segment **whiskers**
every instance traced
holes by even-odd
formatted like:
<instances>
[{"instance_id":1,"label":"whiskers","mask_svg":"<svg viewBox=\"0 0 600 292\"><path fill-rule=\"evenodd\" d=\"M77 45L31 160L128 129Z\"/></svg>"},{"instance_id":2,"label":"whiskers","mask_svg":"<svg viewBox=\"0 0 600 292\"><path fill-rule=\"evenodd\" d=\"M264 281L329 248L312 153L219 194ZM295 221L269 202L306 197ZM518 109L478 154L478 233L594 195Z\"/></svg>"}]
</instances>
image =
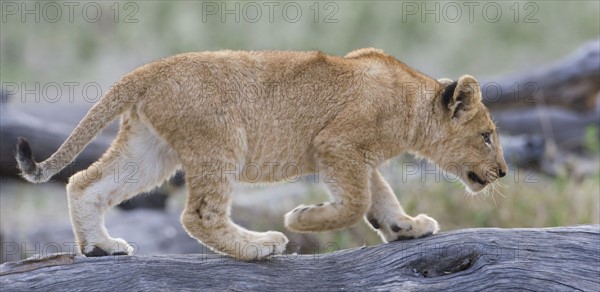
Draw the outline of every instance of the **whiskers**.
<instances>
[{"instance_id":1,"label":"whiskers","mask_svg":"<svg viewBox=\"0 0 600 292\"><path fill-rule=\"evenodd\" d=\"M496 185L500 188L507 188L508 186L508 185L499 180L497 180L493 183Z\"/></svg>"},{"instance_id":2,"label":"whiskers","mask_svg":"<svg viewBox=\"0 0 600 292\"><path fill-rule=\"evenodd\" d=\"M502 193L500 189L505 187L507 186L501 184L497 179L494 183L490 183L485 189L483 192L482 197L485 198L491 197L493 202L494 202L495 207L497 207L497 203L495 197L496 194L500 195L503 199L507 197Z\"/></svg>"},{"instance_id":3,"label":"whiskers","mask_svg":"<svg viewBox=\"0 0 600 292\"><path fill-rule=\"evenodd\" d=\"M497 203L495 198L496 194L497 194L503 198L507 197L502 193L501 189L504 189L508 186L497 180L494 182L489 184L482 190L478 192L474 192L466 188L464 193L465 197L471 198L475 198L478 200L485 200L491 198L493 202L495 207L497 207Z\"/></svg>"}]
</instances>

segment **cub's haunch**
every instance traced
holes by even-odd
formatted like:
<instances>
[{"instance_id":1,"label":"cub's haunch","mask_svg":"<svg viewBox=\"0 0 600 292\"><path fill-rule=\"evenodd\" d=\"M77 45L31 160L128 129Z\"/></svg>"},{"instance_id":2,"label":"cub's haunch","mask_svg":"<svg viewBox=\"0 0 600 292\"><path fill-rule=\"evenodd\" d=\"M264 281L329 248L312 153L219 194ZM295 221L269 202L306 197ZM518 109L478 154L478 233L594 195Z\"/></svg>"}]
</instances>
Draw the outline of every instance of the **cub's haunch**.
<instances>
[{"instance_id":1,"label":"cub's haunch","mask_svg":"<svg viewBox=\"0 0 600 292\"><path fill-rule=\"evenodd\" d=\"M472 76L464 75L454 82L448 79L434 80L377 49L360 49L342 57L326 55L320 52L265 51L254 52L232 51L189 53L165 58L143 66L124 76L95 104L58 150L47 160L36 164L29 143L21 137L18 142L16 158L23 177L32 182L44 182L70 163L102 129L118 116L122 116L119 133L107 152L91 167L74 175L67 186L70 216L76 238L82 253L88 256L131 254L134 250L125 240L109 236L103 222L103 214L110 208L128 198L156 187L180 169L186 172L188 194L181 221L189 234L214 250L244 260L255 260L284 252L288 239L280 231L254 232L234 224L230 218L232 182L272 182L316 172L323 176L331 197L330 202L296 208L285 215L285 227L298 232L314 232L346 228L364 218L385 242L430 235L439 231L438 222L424 214L413 217L407 216L377 166L405 151L433 161L443 169L458 176L470 192L477 193L506 174L506 167L495 126L481 100L480 86ZM113 166L134 163L139 170L132 179L114 177Z\"/></svg>"}]
</instances>

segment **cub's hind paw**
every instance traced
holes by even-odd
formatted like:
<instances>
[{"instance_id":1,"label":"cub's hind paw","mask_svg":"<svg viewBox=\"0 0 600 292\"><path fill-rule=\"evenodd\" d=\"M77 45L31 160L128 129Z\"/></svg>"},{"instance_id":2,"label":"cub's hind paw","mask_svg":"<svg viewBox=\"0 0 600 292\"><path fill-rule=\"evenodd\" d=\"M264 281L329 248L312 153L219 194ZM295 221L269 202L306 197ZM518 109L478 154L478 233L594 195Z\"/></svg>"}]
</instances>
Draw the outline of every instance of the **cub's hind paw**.
<instances>
[{"instance_id":1,"label":"cub's hind paw","mask_svg":"<svg viewBox=\"0 0 600 292\"><path fill-rule=\"evenodd\" d=\"M101 242L89 243L83 248L82 253L87 257L117 256L124 255L129 255L133 254L134 249L127 242L122 239L112 239Z\"/></svg>"},{"instance_id":2,"label":"cub's hind paw","mask_svg":"<svg viewBox=\"0 0 600 292\"><path fill-rule=\"evenodd\" d=\"M280 255L284 253L288 240L286 236L282 233L274 231L269 231L264 233L256 233L256 238L244 243L237 252L233 256L239 259L249 261L263 260L264 259L274 255Z\"/></svg>"},{"instance_id":3,"label":"cub's hind paw","mask_svg":"<svg viewBox=\"0 0 600 292\"><path fill-rule=\"evenodd\" d=\"M84 252L84 255L87 257L96 257L107 256L109 255L107 252L96 246L94 246L92 250L88 252Z\"/></svg>"},{"instance_id":4,"label":"cub's hind paw","mask_svg":"<svg viewBox=\"0 0 600 292\"><path fill-rule=\"evenodd\" d=\"M392 221L380 221L374 218L368 219L369 223L376 229L384 241L387 242L410 239L425 237L437 233L439 230L439 225L436 220L424 214L421 214L413 218L407 216L398 220Z\"/></svg>"}]
</instances>

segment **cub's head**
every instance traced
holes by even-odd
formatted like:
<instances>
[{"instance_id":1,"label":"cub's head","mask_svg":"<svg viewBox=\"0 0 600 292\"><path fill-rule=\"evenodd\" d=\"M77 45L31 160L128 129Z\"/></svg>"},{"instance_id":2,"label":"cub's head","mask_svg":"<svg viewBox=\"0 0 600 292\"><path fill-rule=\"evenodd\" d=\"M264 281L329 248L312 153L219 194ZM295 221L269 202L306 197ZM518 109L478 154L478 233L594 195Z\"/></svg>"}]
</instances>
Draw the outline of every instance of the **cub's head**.
<instances>
[{"instance_id":1,"label":"cub's head","mask_svg":"<svg viewBox=\"0 0 600 292\"><path fill-rule=\"evenodd\" d=\"M453 82L447 79L438 80L444 88L438 95L435 101L436 113L434 118L438 131L434 132L436 142L429 154L434 161L446 171L457 175L470 191L476 193L485 189L489 184L506 175L507 169L495 125L487 109L482 102L480 85L474 77L465 75Z\"/></svg>"}]
</instances>

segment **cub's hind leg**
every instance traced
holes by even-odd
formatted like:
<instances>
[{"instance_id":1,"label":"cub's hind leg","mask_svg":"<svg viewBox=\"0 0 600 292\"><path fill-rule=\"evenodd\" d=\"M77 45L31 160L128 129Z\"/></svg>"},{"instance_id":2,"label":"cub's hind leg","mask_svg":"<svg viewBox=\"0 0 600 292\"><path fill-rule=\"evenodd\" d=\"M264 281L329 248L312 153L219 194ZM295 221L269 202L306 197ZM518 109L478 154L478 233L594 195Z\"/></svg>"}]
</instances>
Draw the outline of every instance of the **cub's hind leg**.
<instances>
[{"instance_id":1,"label":"cub's hind leg","mask_svg":"<svg viewBox=\"0 0 600 292\"><path fill-rule=\"evenodd\" d=\"M440 229L436 220L424 214L420 214L414 218L406 214L390 187L377 169L373 169L370 178L370 184L372 204L364 219L377 231L384 242L421 237L430 235L435 233Z\"/></svg>"},{"instance_id":2,"label":"cub's hind leg","mask_svg":"<svg viewBox=\"0 0 600 292\"><path fill-rule=\"evenodd\" d=\"M133 253L133 248L122 239L110 237L104 225L104 214L108 209L137 194L150 190L160 184L174 173L179 163L174 151L159 137L149 128L136 119L124 118L120 131L116 139L100 160L87 169L74 175L67 186L70 216L76 239L82 253L88 256L121 255Z\"/></svg>"},{"instance_id":3,"label":"cub's hind leg","mask_svg":"<svg viewBox=\"0 0 600 292\"><path fill-rule=\"evenodd\" d=\"M272 255L282 254L285 249L288 240L284 234L275 231L261 232L250 231L237 225L230 220L231 198L231 180L226 174L231 167L223 167L221 161L207 162L197 162L188 164L183 163L186 176L188 191L186 206L181 217L182 224L189 234L214 251L226 254L242 260L257 260ZM207 151L203 155L207 157L214 157Z\"/></svg>"}]
</instances>

